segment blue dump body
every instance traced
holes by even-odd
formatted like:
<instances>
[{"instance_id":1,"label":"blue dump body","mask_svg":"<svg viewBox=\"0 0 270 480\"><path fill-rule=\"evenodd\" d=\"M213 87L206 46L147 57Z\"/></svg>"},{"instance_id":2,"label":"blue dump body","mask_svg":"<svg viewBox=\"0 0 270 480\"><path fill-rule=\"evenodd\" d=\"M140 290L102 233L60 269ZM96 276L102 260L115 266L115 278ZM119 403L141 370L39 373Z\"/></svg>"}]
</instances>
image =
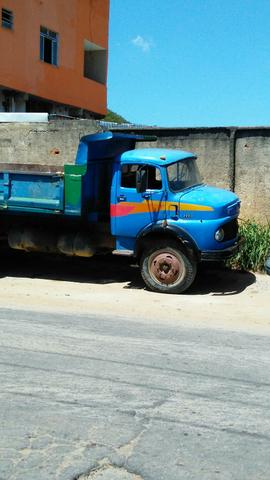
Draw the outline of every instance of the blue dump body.
<instances>
[{"instance_id":1,"label":"blue dump body","mask_svg":"<svg viewBox=\"0 0 270 480\"><path fill-rule=\"evenodd\" d=\"M28 211L51 212L49 213L63 211L64 207L64 180L63 176L59 175L32 173L0 172L0 208L18 211Z\"/></svg>"},{"instance_id":2,"label":"blue dump body","mask_svg":"<svg viewBox=\"0 0 270 480\"><path fill-rule=\"evenodd\" d=\"M120 254L134 255L141 263L142 276L148 287L155 291L178 293L187 289L194 279L198 262L202 260L220 260L232 255L239 247L237 219L241 203L235 193L202 184L196 164L196 157L193 153L160 148L136 148L136 142L153 140L153 137L106 132L82 137L80 141L74 165L65 165L62 172L57 172L55 167L40 168L35 171L27 171L27 166L21 166L19 171L11 165L4 168L0 175L0 224L10 246L31 251L53 251L73 255L90 256L101 249ZM52 232L48 245L44 243L47 232ZM99 235L104 231L104 224L108 227L105 234Z\"/></svg>"}]
</instances>

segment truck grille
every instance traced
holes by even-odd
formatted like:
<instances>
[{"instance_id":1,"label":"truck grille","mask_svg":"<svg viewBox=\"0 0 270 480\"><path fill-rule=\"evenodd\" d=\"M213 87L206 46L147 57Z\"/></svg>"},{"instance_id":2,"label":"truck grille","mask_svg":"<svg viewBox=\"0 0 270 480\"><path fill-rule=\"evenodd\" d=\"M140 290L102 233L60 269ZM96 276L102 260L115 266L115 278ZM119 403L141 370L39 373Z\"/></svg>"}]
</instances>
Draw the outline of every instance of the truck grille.
<instances>
[{"instance_id":1,"label":"truck grille","mask_svg":"<svg viewBox=\"0 0 270 480\"><path fill-rule=\"evenodd\" d=\"M229 222L223 225L222 227L224 231L224 237L223 241L227 241L232 239L236 237L238 233L238 223L237 219L234 219Z\"/></svg>"}]
</instances>

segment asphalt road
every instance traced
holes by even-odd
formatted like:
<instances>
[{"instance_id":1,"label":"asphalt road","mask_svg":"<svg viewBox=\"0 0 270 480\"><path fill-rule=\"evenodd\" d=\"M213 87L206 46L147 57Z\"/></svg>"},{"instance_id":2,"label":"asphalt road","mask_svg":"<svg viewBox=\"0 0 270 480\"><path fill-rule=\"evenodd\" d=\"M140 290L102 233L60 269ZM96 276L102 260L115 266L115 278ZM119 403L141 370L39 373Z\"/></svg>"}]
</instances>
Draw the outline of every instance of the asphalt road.
<instances>
[{"instance_id":1,"label":"asphalt road","mask_svg":"<svg viewBox=\"0 0 270 480\"><path fill-rule=\"evenodd\" d=\"M127 319L73 314L69 315L2 309L0 313L0 480L7 480L91 480L270 480L270 412L269 405L270 383L270 353L268 336L206 329L184 328L176 324Z\"/></svg>"}]
</instances>

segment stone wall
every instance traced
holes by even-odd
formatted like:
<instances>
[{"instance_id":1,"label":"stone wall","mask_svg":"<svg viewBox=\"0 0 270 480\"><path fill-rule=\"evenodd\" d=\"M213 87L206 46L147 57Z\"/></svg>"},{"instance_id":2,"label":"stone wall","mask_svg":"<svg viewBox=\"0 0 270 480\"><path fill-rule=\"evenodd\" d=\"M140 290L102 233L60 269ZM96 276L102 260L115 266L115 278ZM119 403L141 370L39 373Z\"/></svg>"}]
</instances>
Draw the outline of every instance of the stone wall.
<instances>
[{"instance_id":1,"label":"stone wall","mask_svg":"<svg viewBox=\"0 0 270 480\"><path fill-rule=\"evenodd\" d=\"M270 221L270 129L257 129L239 130L236 132L235 153L235 190L242 200L242 212L245 217L249 218L253 217L265 223Z\"/></svg>"},{"instance_id":2,"label":"stone wall","mask_svg":"<svg viewBox=\"0 0 270 480\"><path fill-rule=\"evenodd\" d=\"M0 164L10 164L14 163L25 164L56 165L55 166L73 163L75 158L79 141L82 136L91 133L95 133L101 129L94 120L63 120L57 119L44 123L0 123Z\"/></svg>"}]
</instances>

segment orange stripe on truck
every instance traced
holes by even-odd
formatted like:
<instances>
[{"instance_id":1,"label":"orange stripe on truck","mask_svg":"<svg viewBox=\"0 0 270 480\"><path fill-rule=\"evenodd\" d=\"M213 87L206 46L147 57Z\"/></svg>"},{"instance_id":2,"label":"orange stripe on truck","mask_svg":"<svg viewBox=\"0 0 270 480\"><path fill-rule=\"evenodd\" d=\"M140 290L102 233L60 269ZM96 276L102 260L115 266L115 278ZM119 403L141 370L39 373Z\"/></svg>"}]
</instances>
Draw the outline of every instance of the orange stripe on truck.
<instances>
[{"instance_id":1,"label":"orange stripe on truck","mask_svg":"<svg viewBox=\"0 0 270 480\"><path fill-rule=\"evenodd\" d=\"M146 213L149 212L166 210L166 201L161 201L153 200L149 199L139 203L135 202L120 202L116 204L111 204L111 216L115 217L116 216L124 216L132 214ZM191 211L214 211L213 207L201 205L192 204L184 203L180 203L180 210ZM167 202L168 204L171 202Z\"/></svg>"}]
</instances>

